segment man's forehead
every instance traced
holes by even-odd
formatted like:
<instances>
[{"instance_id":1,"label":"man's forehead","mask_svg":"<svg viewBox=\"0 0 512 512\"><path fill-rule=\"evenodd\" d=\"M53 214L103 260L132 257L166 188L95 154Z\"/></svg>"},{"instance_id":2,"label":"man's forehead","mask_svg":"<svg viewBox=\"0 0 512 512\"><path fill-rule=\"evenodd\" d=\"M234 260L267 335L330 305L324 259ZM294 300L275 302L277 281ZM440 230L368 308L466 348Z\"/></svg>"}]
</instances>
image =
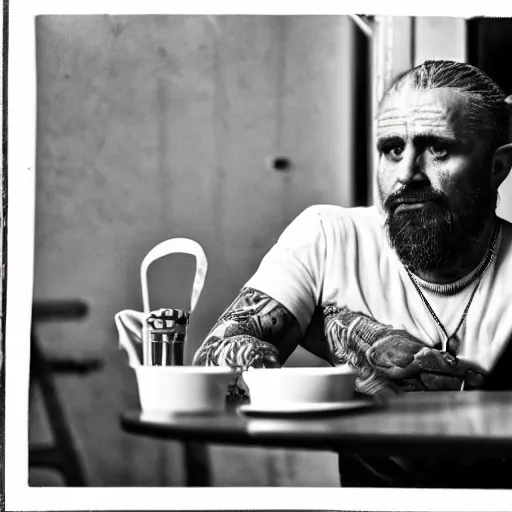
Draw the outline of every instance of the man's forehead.
<instances>
[{"instance_id":1,"label":"man's forehead","mask_svg":"<svg viewBox=\"0 0 512 512\"><path fill-rule=\"evenodd\" d=\"M453 135L464 132L464 112L467 99L462 92L447 88L439 88L427 90L418 90L406 85L400 89L389 94L383 101L377 117L377 126L378 132L389 132L396 128L398 130L412 126L416 129L437 130L449 132Z\"/></svg>"}]
</instances>

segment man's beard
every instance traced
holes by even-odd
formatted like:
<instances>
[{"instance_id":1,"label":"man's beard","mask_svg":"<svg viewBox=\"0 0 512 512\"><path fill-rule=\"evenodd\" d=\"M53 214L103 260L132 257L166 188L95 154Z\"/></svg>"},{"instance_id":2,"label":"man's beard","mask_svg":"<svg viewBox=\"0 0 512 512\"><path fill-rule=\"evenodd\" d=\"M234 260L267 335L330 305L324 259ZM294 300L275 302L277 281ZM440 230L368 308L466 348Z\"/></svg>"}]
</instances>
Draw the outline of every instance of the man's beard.
<instances>
[{"instance_id":1,"label":"man's beard","mask_svg":"<svg viewBox=\"0 0 512 512\"><path fill-rule=\"evenodd\" d=\"M478 189L473 194L460 194L455 204L443 193L434 189L429 185L406 185L403 189L387 198L384 204L386 214L386 225L390 241L403 264L414 272L434 272L444 268L450 268L466 255L471 253L472 248L479 239L488 221L495 212L498 194L489 187ZM416 202L427 202L419 207L396 212L396 208L405 201Z\"/></svg>"}]
</instances>

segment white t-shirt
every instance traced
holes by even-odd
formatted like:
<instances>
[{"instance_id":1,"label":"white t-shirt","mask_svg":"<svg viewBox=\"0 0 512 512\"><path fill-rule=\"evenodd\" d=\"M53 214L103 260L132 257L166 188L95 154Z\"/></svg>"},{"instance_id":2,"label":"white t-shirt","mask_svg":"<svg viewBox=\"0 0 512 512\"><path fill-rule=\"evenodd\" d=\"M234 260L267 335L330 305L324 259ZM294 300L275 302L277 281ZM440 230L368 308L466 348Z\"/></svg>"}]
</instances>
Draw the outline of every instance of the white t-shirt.
<instances>
[{"instance_id":1,"label":"white t-shirt","mask_svg":"<svg viewBox=\"0 0 512 512\"><path fill-rule=\"evenodd\" d=\"M286 307L297 319L304 334L312 318L313 312L322 305L331 304L368 315L381 323L405 330L427 346L433 347L442 342L445 336L426 308L402 264L388 242L383 226L381 216L376 207L347 208L325 205L309 207L291 223L262 261L260 267L246 285L270 296ZM458 355L479 364L485 370L489 370L512 335L512 224L500 219L501 229L497 242L495 257L484 273L465 320L457 334L461 343ZM434 290L428 288L429 283L420 283L423 293L450 335L457 327L476 282L455 293L461 283L471 277L472 273L455 283L434 286Z\"/></svg>"}]
</instances>

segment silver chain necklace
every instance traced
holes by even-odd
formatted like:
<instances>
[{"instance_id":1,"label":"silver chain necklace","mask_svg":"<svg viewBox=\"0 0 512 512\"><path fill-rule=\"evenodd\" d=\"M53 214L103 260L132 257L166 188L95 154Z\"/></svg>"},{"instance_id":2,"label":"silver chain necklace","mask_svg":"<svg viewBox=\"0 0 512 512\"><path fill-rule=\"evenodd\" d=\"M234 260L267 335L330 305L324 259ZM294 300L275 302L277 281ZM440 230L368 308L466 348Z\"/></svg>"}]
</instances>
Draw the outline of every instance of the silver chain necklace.
<instances>
[{"instance_id":1,"label":"silver chain necklace","mask_svg":"<svg viewBox=\"0 0 512 512\"><path fill-rule=\"evenodd\" d=\"M410 270L406 267L406 271L422 301L432 317L447 339L444 340L442 351L447 352L449 340L455 337L466 318L468 312L474 297L481 281L483 275L494 258L496 246L500 229L499 219L496 219L496 224L492 240L487 252L484 264L480 268L475 274L473 278L465 285L468 286L475 281L477 281L459 322L453 333L449 335L444 326L425 297Z\"/></svg>"}]
</instances>

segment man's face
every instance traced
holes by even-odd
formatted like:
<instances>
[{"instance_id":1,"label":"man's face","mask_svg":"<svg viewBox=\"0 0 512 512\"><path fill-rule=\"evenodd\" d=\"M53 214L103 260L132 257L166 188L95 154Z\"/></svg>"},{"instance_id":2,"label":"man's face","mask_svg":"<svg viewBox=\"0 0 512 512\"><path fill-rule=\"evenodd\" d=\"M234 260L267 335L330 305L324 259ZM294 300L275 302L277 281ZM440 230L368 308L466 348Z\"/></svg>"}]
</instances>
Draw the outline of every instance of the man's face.
<instances>
[{"instance_id":1,"label":"man's face","mask_svg":"<svg viewBox=\"0 0 512 512\"><path fill-rule=\"evenodd\" d=\"M465 121L467 97L461 92L446 88L419 91L406 84L397 91L391 93L382 103L377 122L377 145L379 152L377 179L380 210L385 219L390 241L404 264L417 271L432 272L456 263L478 238L495 208L496 193L491 186L491 163L486 141L471 131Z\"/></svg>"}]
</instances>

